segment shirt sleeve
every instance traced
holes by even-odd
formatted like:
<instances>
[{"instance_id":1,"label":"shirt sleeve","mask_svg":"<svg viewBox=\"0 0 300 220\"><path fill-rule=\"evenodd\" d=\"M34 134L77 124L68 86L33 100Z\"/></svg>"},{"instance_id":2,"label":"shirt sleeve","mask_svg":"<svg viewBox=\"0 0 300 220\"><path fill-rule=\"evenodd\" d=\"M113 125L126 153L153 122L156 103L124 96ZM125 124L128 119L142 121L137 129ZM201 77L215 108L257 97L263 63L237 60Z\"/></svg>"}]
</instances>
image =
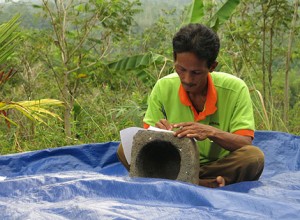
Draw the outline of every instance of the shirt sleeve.
<instances>
[{"instance_id":1,"label":"shirt sleeve","mask_svg":"<svg viewBox=\"0 0 300 220\"><path fill-rule=\"evenodd\" d=\"M245 129L241 130L238 130L233 133L236 134L243 136L248 136L252 138L253 140L254 136L254 130Z\"/></svg>"},{"instance_id":2,"label":"shirt sleeve","mask_svg":"<svg viewBox=\"0 0 300 220\"><path fill-rule=\"evenodd\" d=\"M240 132L239 131L247 130L249 131L253 131L252 135L249 132L250 136L253 136L255 127L254 120L253 110L251 97L250 96L249 90L245 83L243 81L243 85L240 91L237 95L237 99L231 119L230 124L230 132L239 134ZM244 134L242 131L241 135L249 136L244 131Z\"/></svg>"},{"instance_id":3,"label":"shirt sleeve","mask_svg":"<svg viewBox=\"0 0 300 220\"><path fill-rule=\"evenodd\" d=\"M159 81L158 81L154 87L148 99L148 105L147 110L145 116L143 120L144 123L150 126L155 126L156 123L161 119L167 118L166 117L163 110L163 105L160 98L161 96Z\"/></svg>"}]
</instances>

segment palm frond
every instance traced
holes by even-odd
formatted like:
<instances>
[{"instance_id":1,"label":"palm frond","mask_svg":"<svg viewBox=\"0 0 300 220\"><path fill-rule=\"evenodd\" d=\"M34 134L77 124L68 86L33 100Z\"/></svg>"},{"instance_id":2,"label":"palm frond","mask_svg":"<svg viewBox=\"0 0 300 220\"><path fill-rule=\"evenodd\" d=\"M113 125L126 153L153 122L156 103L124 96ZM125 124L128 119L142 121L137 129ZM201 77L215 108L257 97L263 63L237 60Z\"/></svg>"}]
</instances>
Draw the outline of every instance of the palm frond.
<instances>
[{"instance_id":1,"label":"palm frond","mask_svg":"<svg viewBox=\"0 0 300 220\"><path fill-rule=\"evenodd\" d=\"M0 102L0 111L15 110L16 110L31 120L36 121L43 123L45 123L43 119L43 118L47 118L49 116L62 120L59 116L59 115L48 110L46 107L55 106L57 106L62 107L64 103L61 101L54 99L43 99L39 100L26 101L14 102ZM2 116L0 117L4 117L7 121L9 117ZM10 119L9 120L9 121L13 123L13 124L17 124Z\"/></svg>"},{"instance_id":2,"label":"palm frond","mask_svg":"<svg viewBox=\"0 0 300 220\"><path fill-rule=\"evenodd\" d=\"M13 52L14 49L18 42L19 33L17 32L16 31L19 26L19 21L20 15L16 15L10 20L8 22L1 25L0 26L0 65L4 63L7 59Z\"/></svg>"}]
</instances>

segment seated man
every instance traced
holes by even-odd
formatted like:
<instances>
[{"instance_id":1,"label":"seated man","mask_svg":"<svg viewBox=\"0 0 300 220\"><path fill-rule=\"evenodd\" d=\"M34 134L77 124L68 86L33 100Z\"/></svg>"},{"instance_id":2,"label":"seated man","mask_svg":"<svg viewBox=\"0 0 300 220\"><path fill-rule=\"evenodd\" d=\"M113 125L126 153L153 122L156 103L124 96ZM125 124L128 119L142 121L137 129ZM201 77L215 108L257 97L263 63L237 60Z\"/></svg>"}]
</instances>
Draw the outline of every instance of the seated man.
<instances>
[{"instance_id":1,"label":"seated man","mask_svg":"<svg viewBox=\"0 0 300 220\"><path fill-rule=\"evenodd\" d=\"M251 145L254 137L254 122L252 104L248 88L242 80L232 75L220 72L213 72L218 64L216 60L219 52L220 44L218 36L212 30L201 24L190 24L180 29L173 39L173 53L176 73L171 74L158 80L152 91L148 101L148 107L144 119L144 127L155 126L162 129L175 130L174 135L180 138L185 137L196 138L199 149L200 170L199 177L199 185L211 187L219 187L236 182L258 180L263 170L264 164L264 154L260 149ZM129 166L124 156L121 144L117 153L121 162L129 169Z\"/></svg>"}]
</instances>

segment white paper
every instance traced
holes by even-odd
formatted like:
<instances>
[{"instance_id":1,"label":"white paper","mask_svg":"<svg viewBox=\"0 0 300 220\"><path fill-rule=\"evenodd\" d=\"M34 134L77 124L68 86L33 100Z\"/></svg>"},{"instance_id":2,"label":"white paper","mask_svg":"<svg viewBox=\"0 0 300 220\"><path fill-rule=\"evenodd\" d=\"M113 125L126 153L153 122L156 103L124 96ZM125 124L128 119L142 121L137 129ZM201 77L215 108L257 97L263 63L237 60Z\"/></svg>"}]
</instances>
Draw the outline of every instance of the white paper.
<instances>
[{"instance_id":1,"label":"white paper","mask_svg":"<svg viewBox=\"0 0 300 220\"><path fill-rule=\"evenodd\" d=\"M150 130L156 131L167 132L172 132L172 133L175 131L162 129L155 127L151 126L147 129Z\"/></svg>"},{"instance_id":2,"label":"white paper","mask_svg":"<svg viewBox=\"0 0 300 220\"><path fill-rule=\"evenodd\" d=\"M133 140L134 135L140 130L147 130L142 128L136 127L130 127L120 131L121 142L123 147L125 157L129 165L131 162L131 152ZM162 129L151 126L147 129L149 130L165 132L172 132L174 131L166 130Z\"/></svg>"},{"instance_id":3,"label":"white paper","mask_svg":"<svg viewBox=\"0 0 300 220\"><path fill-rule=\"evenodd\" d=\"M136 133L140 130L145 130L145 129L137 127L129 127L131 128L127 128L120 131L121 142L123 147L125 157L129 165L131 162L131 153L133 138Z\"/></svg>"}]
</instances>

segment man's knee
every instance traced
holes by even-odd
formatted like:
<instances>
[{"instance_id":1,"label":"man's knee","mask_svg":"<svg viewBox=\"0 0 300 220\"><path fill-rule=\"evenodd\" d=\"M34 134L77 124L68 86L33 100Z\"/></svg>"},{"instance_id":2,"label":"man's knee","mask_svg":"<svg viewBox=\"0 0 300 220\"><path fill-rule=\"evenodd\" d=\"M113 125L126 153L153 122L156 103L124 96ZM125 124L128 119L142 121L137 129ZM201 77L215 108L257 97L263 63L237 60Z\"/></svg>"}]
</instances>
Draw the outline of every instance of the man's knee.
<instances>
[{"instance_id":1,"label":"man's knee","mask_svg":"<svg viewBox=\"0 0 300 220\"><path fill-rule=\"evenodd\" d=\"M264 154L260 148L250 145L248 145L243 147L242 146L243 155L244 165L247 171L248 180L257 180L260 176L262 173L264 166Z\"/></svg>"},{"instance_id":2,"label":"man's knee","mask_svg":"<svg viewBox=\"0 0 300 220\"><path fill-rule=\"evenodd\" d=\"M122 144L120 143L117 150L117 156L119 160L128 171L130 170L130 166L127 161L125 156Z\"/></svg>"},{"instance_id":3,"label":"man's knee","mask_svg":"<svg viewBox=\"0 0 300 220\"><path fill-rule=\"evenodd\" d=\"M241 148L245 153L245 157L248 158L255 158L255 160L260 160L258 161L264 162L264 154L262 150L255 146L251 145L247 145Z\"/></svg>"}]
</instances>

